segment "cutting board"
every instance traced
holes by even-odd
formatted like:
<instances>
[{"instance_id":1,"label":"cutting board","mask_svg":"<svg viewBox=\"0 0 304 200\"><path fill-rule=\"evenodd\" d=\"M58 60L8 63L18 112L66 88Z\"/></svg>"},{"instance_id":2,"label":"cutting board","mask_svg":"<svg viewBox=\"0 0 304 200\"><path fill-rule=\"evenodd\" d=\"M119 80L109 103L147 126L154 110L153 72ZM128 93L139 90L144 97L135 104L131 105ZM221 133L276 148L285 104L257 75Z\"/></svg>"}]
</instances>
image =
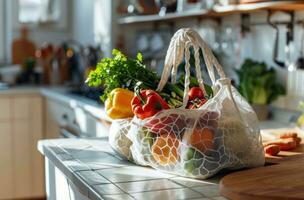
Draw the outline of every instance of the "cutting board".
<instances>
[{"instance_id":1,"label":"cutting board","mask_svg":"<svg viewBox=\"0 0 304 200\"><path fill-rule=\"evenodd\" d=\"M298 148L291 151L281 151L278 156L266 156L266 165L262 167L236 172L230 174L221 179L220 184L220 191L222 195L229 199L236 200L281 200L279 199L297 200L304 199L304 151L303 136L302 139L302 144Z\"/></svg>"}]
</instances>

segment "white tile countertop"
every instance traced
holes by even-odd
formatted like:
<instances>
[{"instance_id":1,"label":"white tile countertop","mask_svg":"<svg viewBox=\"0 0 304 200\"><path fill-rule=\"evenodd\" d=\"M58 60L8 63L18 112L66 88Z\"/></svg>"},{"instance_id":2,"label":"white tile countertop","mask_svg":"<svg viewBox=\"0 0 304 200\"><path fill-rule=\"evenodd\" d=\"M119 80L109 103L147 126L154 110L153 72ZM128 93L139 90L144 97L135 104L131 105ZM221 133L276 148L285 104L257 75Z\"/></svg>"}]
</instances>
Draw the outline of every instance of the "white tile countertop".
<instances>
[{"instance_id":1,"label":"white tile countertop","mask_svg":"<svg viewBox=\"0 0 304 200\"><path fill-rule=\"evenodd\" d=\"M218 184L221 176L214 177L205 181L201 180L197 180L179 177L174 175L166 174L151 168L137 166L120 158L114 153L106 140L69 139L56 139L50 140L39 141L38 146L39 151L45 156L75 185L79 192L90 199L98 200L105 199L122 199L126 200L131 199L178 199L225 200L226 198L220 196Z\"/></svg>"}]
</instances>

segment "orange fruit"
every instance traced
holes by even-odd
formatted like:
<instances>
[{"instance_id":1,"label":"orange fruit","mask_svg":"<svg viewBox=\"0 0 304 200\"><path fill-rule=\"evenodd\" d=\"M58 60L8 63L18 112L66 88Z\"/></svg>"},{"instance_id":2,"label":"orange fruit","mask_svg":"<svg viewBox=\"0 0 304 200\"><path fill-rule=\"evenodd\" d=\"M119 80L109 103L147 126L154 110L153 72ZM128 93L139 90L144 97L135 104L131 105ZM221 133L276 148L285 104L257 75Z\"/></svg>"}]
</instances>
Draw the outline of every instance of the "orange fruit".
<instances>
[{"instance_id":1,"label":"orange fruit","mask_svg":"<svg viewBox=\"0 0 304 200\"><path fill-rule=\"evenodd\" d=\"M212 131L208 128L205 128L201 129L194 129L194 130L189 138L188 143L189 144L193 147L201 151L202 152L204 152L209 149L212 149L214 145L213 141L214 137L214 135Z\"/></svg>"},{"instance_id":2,"label":"orange fruit","mask_svg":"<svg viewBox=\"0 0 304 200\"><path fill-rule=\"evenodd\" d=\"M164 166L166 165L175 164L178 160L179 159L178 150L180 142L179 141L173 134L165 134L161 135L157 138L152 146L151 151L152 149L152 154L154 158L159 164Z\"/></svg>"}]
</instances>

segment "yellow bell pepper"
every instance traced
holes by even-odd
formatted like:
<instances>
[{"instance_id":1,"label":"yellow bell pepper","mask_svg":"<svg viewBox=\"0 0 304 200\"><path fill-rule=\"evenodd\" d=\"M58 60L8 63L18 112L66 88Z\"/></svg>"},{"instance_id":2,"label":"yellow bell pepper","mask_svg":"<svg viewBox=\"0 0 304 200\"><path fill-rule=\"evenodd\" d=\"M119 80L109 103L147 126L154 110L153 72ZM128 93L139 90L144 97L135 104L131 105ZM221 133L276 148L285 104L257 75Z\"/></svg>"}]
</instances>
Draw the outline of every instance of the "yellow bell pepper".
<instances>
[{"instance_id":1,"label":"yellow bell pepper","mask_svg":"<svg viewBox=\"0 0 304 200\"><path fill-rule=\"evenodd\" d=\"M135 116L134 115L132 111L131 102L134 96L134 93L131 91L127 89L119 88L117 88L112 91L111 92L105 103L106 112L109 117L113 119L120 119L127 118Z\"/></svg>"}]
</instances>

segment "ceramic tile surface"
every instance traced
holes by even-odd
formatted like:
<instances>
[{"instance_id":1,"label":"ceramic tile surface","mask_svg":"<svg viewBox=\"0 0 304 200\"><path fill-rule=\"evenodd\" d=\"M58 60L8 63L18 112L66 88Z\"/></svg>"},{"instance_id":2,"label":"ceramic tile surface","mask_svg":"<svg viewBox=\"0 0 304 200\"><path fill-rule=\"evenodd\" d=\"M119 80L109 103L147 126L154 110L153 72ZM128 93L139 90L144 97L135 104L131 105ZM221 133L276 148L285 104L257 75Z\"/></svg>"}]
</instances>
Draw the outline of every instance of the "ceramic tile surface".
<instances>
[{"instance_id":1,"label":"ceramic tile surface","mask_svg":"<svg viewBox=\"0 0 304 200\"><path fill-rule=\"evenodd\" d=\"M87 165L85 165L81 162L77 160L72 159L74 160L69 160L63 161L63 164L68 168L74 172L81 171L91 170L90 169Z\"/></svg>"},{"instance_id":2,"label":"ceramic tile surface","mask_svg":"<svg viewBox=\"0 0 304 200\"><path fill-rule=\"evenodd\" d=\"M169 178L174 176L166 174L165 174L150 168L144 167L131 166L129 167L123 167L117 168L103 169L96 171L100 174L108 179L113 183L126 182L138 181L149 180L164 178Z\"/></svg>"},{"instance_id":3,"label":"ceramic tile surface","mask_svg":"<svg viewBox=\"0 0 304 200\"><path fill-rule=\"evenodd\" d=\"M119 194L117 195L106 195L102 196L103 199L108 200L133 200L135 199L131 196L127 194Z\"/></svg>"},{"instance_id":4,"label":"ceramic tile surface","mask_svg":"<svg viewBox=\"0 0 304 200\"><path fill-rule=\"evenodd\" d=\"M172 199L177 200L197 198L202 198L204 197L200 194L194 191L187 188L182 188L178 189L163 190L157 191L152 191L140 193L132 194L136 199L151 199L155 200L166 199Z\"/></svg>"},{"instance_id":5,"label":"ceramic tile surface","mask_svg":"<svg viewBox=\"0 0 304 200\"><path fill-rule=\"evenodd\" d=\"M154 180L150 180L133 182L118 183L117 185L125 191L129 192L130 193L145 192L150 191L163 190L179 188L182 188L182 186L175 183L167 179L158 179Z\"/></svg>"},{"instance_id":6,"label":"ceramic tile surface","mask_svg":"<svg viewBox=\"0 0 304 200\"><path fill-rule=\"evenodd\" d=\"M190 188L202 194L207 197L215 197L220 196L219 192L218 185L211 185L207 186L201 186Z\"/></svg>"},{"instance_id":7,"label":"ceramic tile surface","mask_svg":"<svg viewBox=\"0 0 304 200\"><path fill-rule=\"evenodd\" d=\"M125 194L125 192L115 185L113 184L102 184L100 185L96 185L92 187L98 192L96 193L100 194L101 196L108 195L112 195Z\"/></svg>"},{"instance_id":8,"label":"ceramic tile surface","mask_svg":"<svg viewBox=\"0 0 304 200\"><path fill-rule=\"evenodd\" d=\"M154 199L160 200L165 199L199 199L204 200L208 199L215 200L223 200L227 199L219 195L219 186L218 188L219 176L205 181L179 177L174 175L163 173L148 167L141 167L133 164L118 157L109 147L107 141L97 140L73 139L56 139L54 140L46 140L38 142L38 149L53 162L56 167L61 170L74 185L90 199L95 200L99 200L103 199L110 200L124 200L143 199L147 200Z\"/></svg>"},{"instance_id":9,"label":"ceramic tile surface","mask_svg":"<svg viewBox=\"0 0 304 200\"><path fill-rule=\"evenodd\" d=\"M102 184L109 183L110 183L109 180L108 180L101 176L97 173L94 171L80 171L75 173L80 176L84 181L90 185Z\"/></svg>"}]
</instances>

